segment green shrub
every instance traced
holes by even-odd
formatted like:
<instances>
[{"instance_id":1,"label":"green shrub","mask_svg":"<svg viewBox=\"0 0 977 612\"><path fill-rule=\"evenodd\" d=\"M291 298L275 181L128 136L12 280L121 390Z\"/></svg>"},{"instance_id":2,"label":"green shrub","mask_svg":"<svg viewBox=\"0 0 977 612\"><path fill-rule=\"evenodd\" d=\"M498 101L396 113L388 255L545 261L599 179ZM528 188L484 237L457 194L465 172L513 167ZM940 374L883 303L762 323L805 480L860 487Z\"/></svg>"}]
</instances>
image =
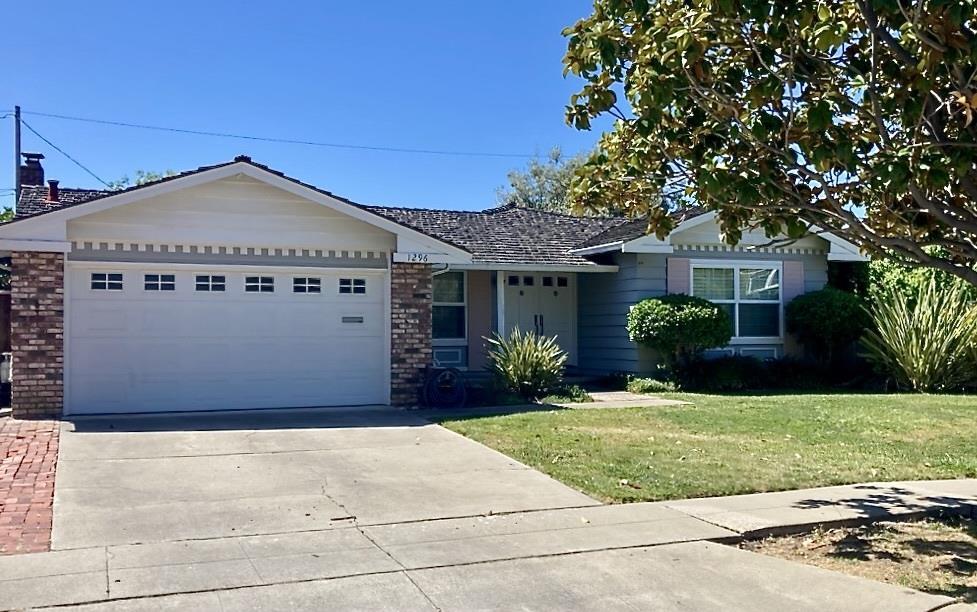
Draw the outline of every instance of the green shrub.
<instances>
[{"instance_id":1,"label":"green shrub","mask_svg":"<svg viewBox=\"0 0 977 612\"><path fill-rule=\"evenodd\" d=\"M644 300L631 307L627 320L627 329L631 340L657 350L671 369L690 360L706 349L727 345L731 337L732 322L726 312L707 300L682 294L672 294Z\"/></svg>"},{"instance_id":2,"label":"green shrub","mask_svg":"<svg viewBox=\"0 0 977 612\"><path fill-rule=\"evenodd\" d=\"M626 389L631 393L644 394L650 394L672 392L678 391L678 388L674 382L665 380L660 380L653 378L642 378L634 377L628 381Z\"/></svg>"},{"instance_id":3,"label":"green shrub","mask_svg":"<svg viewBox=\"0 0 977 612\"><path fill-rule=\"evenodd\" d=\"M568 356L557 344L555 337L539 336L532 332L522 332L516 327L507 338L498 335L486 339L490 346L488 354L489 360L488 370L494 374L502 387L520 396L526 400L536 401L560 386L566 361Z\"/></svg>"},{"instance_id":4,"label":"green shrub","mask_svg":"<svg viewBox=\"0 0 977 612\"><path fill-rule=\"evenodd\" d=\"M971 288L961 281L942 283L933 276L912 291L895 285L878 291L871 313L876 330L868 333L863 341L866 351L864 356L903 387L921 391L950 390L975 383L977 364L974 360L977 340L977 307L970 302Z\"/></svg>"},{"instance_id":5,"label":"green shrub","mask_svg":"<svg viewBox=\"0 0 977 612\"><path fill-rule=\"evenodd\" d=\"M785 310L785 319L787 331L795 336L812 354L825 363L832 363L837 353L859 339L871 324L871 319L859 298L851 293L828 287L823 289L798 296L789 303Z\"/></svg>"},{"instance_id":6,"label":"green shrub","mask_svg":"<svg viewBox=\"0 0 977 612\"><path fill-rule=\"evenodd\" d=\"M552 404L565 403L576 403L589 402L593 401L593 397L583 388L578 385L569 385L556 388L546 396L541 399L542 403Z\"/></svg>"}]
</instances>

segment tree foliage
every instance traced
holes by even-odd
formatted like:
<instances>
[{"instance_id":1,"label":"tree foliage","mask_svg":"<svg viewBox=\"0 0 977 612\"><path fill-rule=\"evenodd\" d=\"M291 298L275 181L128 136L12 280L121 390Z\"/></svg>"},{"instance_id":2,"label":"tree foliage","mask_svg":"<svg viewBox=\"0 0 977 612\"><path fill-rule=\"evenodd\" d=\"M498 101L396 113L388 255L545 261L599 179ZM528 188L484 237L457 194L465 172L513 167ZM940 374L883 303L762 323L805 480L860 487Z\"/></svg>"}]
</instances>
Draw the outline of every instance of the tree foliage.
<instances>
[{"instance_id":1,"label":"tree foliage","mask_svg":"<svg viewBox=\"0 0 977 612\"><path fill-rule=\"evenodd\" d=\"M497 190L497 197L500 204L514 203L519 206L553 212L569 212L569 189L575 173L584 163L586 156L581 154L573 157L566 157L559 147L554 147L545 159L534 158L529 161L525 169L513 170L508 173L509 187L502 187Z\"/></svg>"},{"instance_id":2,"label":"tree foliage","mask_svg":"<svg viewBox=\"0 0 977 612\"><path fill-rule=\"evenodd\" d=\"M138 186L157 181L164 178L177 174L172 170L167 170L161 173L152 171L136 170L134 180L126 175L117 180L108 182L108 189L113 191L126 189L134 186Z\"/></svg>"},{"instance_id":3,"label":"tree foliage","mask_svg":"<svg viewBox=\"0 0 977 612\"><path fill-rule=\"evenodd\" d=\"M566 121L579 129L589 129L593 118L610 114L618 119L573 182L572 201L581 208L648 215L652 229L664 237L675 223L656 202L659 194L673 195L716 211L726 241L736 242L746 228L762 228L768 236L794 238L822 230L841 236L869 253L911 265L936 267L977 284L977 146L977 40L973 0L810 0L595 0L593 14L563 31L568 40L564 70L586 80L567 106Z\"/></svg>"}]
</instances>

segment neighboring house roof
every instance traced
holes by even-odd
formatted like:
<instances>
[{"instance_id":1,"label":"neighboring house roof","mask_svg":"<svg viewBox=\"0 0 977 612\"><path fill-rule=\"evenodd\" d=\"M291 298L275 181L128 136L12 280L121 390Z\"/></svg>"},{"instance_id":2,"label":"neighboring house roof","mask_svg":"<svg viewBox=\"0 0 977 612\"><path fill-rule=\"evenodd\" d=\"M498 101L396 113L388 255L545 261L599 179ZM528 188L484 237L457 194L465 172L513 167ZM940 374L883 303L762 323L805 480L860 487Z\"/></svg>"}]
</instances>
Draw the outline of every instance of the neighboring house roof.
<instances>
[{"instance_id":1,"label":"neighboring house roof","mask_svg":"<svg viewBox=\"0 0 977 612\"><path fill-rule=\"evenodd\" d=\"M99 190L64 188L59 188L59 202L51 202L47 200L48 190L47 186L39 186L23 185L21 189L21 195L16 210L16 219L23 218L89 201L104 196L111 192Z\"/></svg>"},{"instance_id":2,"label":"neighboring house roof","mask_svg":"<svg viewBox=\"0 0 977 612\"><path fill-rule=\"evenodd\" d=\"M625 222L625 219L579 217L518 207L512 204L479 212L438 210L398 207L364 206L367 210L413 227L434 237L453 241L472 253L474 264L527 264L577 266L590 266L594 263L570 251L588 238Z\"/></svg>"}]
</instances>

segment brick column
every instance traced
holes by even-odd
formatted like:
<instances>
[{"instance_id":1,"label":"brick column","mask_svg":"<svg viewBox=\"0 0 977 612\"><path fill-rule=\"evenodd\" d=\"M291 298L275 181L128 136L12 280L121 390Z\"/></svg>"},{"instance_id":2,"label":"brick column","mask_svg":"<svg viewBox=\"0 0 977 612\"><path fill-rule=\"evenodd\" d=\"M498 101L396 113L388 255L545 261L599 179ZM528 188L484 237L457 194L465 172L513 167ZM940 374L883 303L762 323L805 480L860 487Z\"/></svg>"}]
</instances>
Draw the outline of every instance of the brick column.
<instances>
[{"instance_id":1,"label":"brick column","mask_svg":"<svg viewBox=\"0 0 977 612\"><path fill-rule=\"evenodd\" d=\"M15 418L48 418L61 416L63 407L64 257L63 253L38 252L12 252L11 257L11 347L13 355L12 370L12 413Z\"/></svg>"},{"instance_id":2,"label":"brick column","mask_svg":"<svg viewBox=\"0 0 977 612\"><path fill-rule=\"evenodd\" d=\"M432 319L432 268L427 264L393 263L391 271L391 405L408 407L419 405L419 392L424 370L432 361L431 335Z\"/></svg>"}]
</instances>

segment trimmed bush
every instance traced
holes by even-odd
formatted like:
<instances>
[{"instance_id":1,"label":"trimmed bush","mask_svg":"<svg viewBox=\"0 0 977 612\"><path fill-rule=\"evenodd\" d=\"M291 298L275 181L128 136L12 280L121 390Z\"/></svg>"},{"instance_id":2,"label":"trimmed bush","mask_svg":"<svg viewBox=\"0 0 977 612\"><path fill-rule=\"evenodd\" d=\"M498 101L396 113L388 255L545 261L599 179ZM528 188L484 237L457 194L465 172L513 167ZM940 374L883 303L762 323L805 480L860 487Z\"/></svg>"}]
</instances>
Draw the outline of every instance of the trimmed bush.
<instances>
[{"instance_id":1,"label":"trimmed bush","mask_svg":"<svg viewBox=\"0 0 977 612\"><path fill-rule=\"evenodd\" d=\"M730 341L732 324L727 313L716 305L704 299L681 294L671 294L662 297L643 300L630 308L627 320L627 329L631 340L657 350L671 369L688 361L707 349L726 345Z\"/></svg>"},{"instance_id":2,"label":"trimmed bush","mask_svg":"<svg viewBox=\"0 0 977 612\"><path fill-rule=\"evenodd\" d=\"M971 287L962 282L941 283L931 277L911 292L897 286L880 289L871 313L876 329L864 336L865 356L881 371L892 377L899 386L925 392L952 390L977 383L977 365L974 360L977 349L977 307L970 302Z\"/></svg>"},{"instance_id":3,"label":"trimmed bush","mask_svg":"<svg viewBox=\"0 0 977 612\"><path fill-rule=\"evenodd\" d=\"M555 337L540 336L532 332L522 332L516 327L507 338L498 335L485 339L490 345L488 353L489 361L488 370L492 372L502 387L529 401L536 401L560 387L567 355L557 344Z\"/></svg>"},{"instance_id":4,"label":"trimmed bush","mask_svg":"<svg viewBox=\"0 0 977 612\"><path fill-rule=\"evenodd\" d=\"M832 363L838 352L858 340L865 332L872 322L861 300L851 293L828 287L821 290L801 295L791 301L785 309L785 319L787 331L795 336L812 354L824 363Z\"/></svg>"}]
</instances>

